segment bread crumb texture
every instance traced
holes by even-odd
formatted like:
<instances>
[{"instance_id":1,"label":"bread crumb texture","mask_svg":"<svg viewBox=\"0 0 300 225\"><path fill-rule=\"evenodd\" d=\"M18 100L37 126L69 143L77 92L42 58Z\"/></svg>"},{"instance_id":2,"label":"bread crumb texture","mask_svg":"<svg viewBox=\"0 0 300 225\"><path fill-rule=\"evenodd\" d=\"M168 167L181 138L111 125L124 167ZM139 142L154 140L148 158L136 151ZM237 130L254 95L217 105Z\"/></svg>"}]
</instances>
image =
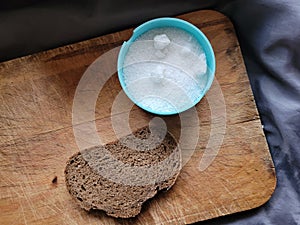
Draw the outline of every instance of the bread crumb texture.
<instances>
[{"instance_id":1,"label":"bread crumb texture","mask_svg":"<svg viewBox=\"0 0 300 225\"><path fill-rule=\"evenodd\" d=\"M114 217L127 218L134 217L139 214L143 203L156 195L159 190L166 189L170 189L174 184L181 168L181 153L175 140L168 132L160 143L156 143L154 148L149 148L159 137L151 137L149 127L145 127L115 142L102 146L94 147L75 154L68 161L65 170L65 177L66 185L68 190L80 207L88 211L93 209L105 211L107 215Z\"/></svg>"}]
</instances>

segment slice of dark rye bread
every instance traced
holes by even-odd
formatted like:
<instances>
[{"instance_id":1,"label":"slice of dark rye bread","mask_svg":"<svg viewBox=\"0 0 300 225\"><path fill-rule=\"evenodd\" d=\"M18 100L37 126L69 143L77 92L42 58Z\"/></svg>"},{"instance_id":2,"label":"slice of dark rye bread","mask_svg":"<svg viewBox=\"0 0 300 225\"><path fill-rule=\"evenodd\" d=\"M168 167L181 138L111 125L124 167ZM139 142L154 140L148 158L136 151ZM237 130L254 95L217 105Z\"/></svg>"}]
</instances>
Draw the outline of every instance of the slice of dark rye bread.
<instances>
[{"instance_id":1,"label":"slice of dark rye bread","mask_svg":"<svg viewBox=\"0 0 300 225\"><path fill-rule=\"evenodd\" d=\"M155 196L158 191L164 189L170 189L176 180L181 168L181 154L175 139L168 133L156 143L159 138L151 137L149 128L145 127L121 139L120 140L103 146L94 147L83 151L72 156L67 163L65 170L65 179L68 191L80 205L84 209L88 211L92 209L104 210L108 216L124 218L134 217L140 213L142 204L147 200ZM151 143L157 144L156 148L150 149ZM148 140L148 142L143 142L143 140Z\"/></svg>"}]
</instances>

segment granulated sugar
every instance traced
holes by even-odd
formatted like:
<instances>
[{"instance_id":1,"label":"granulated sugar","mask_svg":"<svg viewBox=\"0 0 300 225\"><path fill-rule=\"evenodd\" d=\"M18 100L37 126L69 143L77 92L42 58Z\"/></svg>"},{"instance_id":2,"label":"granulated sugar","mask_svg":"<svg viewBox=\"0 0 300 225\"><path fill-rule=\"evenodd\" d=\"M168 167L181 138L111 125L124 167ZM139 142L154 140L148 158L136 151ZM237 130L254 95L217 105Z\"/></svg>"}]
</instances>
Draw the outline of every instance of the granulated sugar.
<instances>
[{"instance_id":1,"label":"granulated sugar","mask_svg":"<svg viewBox=\"0 0 300 225\"><path fill-rule=\"evenodd\" d=\"M207 82L206 71L207 70L206 57L200 45L194 37L187 32L176 28L158 28L149 31L143 34L130 46L124 61L124 66L123 71L125 84L130 95L135 101L156 112L167 112L181 111L192 105L202 92Z\"/></svg>"}]
</instances>

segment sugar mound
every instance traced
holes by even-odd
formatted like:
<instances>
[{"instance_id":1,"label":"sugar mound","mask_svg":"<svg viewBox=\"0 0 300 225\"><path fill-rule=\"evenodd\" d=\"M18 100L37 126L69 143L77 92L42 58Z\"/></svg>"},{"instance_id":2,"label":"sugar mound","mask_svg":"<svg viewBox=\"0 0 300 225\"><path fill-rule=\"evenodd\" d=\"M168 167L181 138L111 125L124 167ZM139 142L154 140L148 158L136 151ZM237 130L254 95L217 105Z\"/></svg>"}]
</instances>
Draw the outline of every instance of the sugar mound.
<instances>
[{"instance_id":1,"label":"sugar mound","mask_svg":"<svg viewBox=\"0 0 300 225\"><path fill-rule=\"evenodd\" d=\"M153 70L153 72L150 72L150 76L154 79L151 80L155 83L163 85L164 83L164 79L166 71L165 70L161 65L157 65Z\"/></svg>"},{"instance_id":2,"label":"sugar mound","mask_svg":"<svg viewBox=\"0 0 300 225\"><path fill-rule=\"evenodd\" d=\"M160 50L164 49L165 48L169 45L171 41L170 40L166 34L159 34L161 35L156 35L153 40L154 40L154 48Z\"/></svg>"},{"instance_id":3,"label":"sugar mound","mask_svg":"<svg viewBox=\"0 0 300 225\"><path fill-rule=\"evenodd\" d=\"M153 111L168 113L181 111L186 109L193 105L202 92L206 85L207 79L206 72L207 70L206 57L199 43L192 35L185 31L175 28L168 27L164 28L158 28L150 30L141 35L136 41L131 44L125 57L123 71L124 77L124 81L128 91L133 99L141 105Z\"/></svg>"}]
</instances>

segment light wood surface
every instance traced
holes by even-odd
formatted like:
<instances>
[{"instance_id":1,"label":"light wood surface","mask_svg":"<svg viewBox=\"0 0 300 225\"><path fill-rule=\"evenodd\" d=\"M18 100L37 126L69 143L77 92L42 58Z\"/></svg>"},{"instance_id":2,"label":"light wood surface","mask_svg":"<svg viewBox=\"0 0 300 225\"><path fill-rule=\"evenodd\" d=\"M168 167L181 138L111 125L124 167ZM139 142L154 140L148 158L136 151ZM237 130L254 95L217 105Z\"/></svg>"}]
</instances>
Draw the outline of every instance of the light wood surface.
<instances>
[{"instance_id":1,"label":"light wood surface","mask_svg":"<svg viewBox=\"0 0 300 225\"><path fill-rule=\"evenodd\" d=\"M266 202L273 193L276 181L274 168L253 97L237 39L232 24L225 16L213 11L200 11L179 16L202 29L212 43L216 56L217 65L216 78L209 95L220 85L226 103L226 128L222 145L218 154L210 166L202 172L198 169L210 136L211 122L211 104L218 104L218 100L204 98L197 106L200 123L200 137L195 151L189 162L184 167L176 183L172 189L159 195L145 204L141 213L138 217L128 220L114 219L106 216L103 212L87 213L76 205L67 191L64 181L64 169L68 158L78 150L74 137L72 126L72 104L76 87L83 73L93 61L108 50L119 46L131 36L132 29L127 30L67 46L9 61L0 64L0 224L8 225L27 224L182 224L195 222L255 208ZM106 143L114 139L110 114L112 103L121 89L115 74L106 84L98 99L96 109L96 122L99 133ZM153 116L134 106L129 119L131 127L140 127L146 124ZM178 116L165 117L170 129L176 134L179 124Z\"/></svg>"}]
</instances>

